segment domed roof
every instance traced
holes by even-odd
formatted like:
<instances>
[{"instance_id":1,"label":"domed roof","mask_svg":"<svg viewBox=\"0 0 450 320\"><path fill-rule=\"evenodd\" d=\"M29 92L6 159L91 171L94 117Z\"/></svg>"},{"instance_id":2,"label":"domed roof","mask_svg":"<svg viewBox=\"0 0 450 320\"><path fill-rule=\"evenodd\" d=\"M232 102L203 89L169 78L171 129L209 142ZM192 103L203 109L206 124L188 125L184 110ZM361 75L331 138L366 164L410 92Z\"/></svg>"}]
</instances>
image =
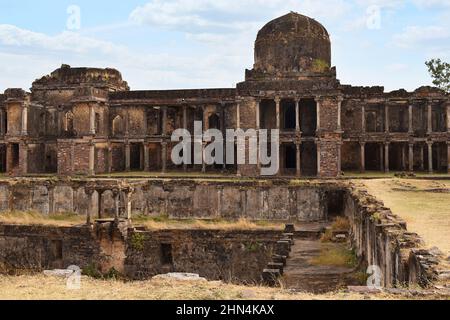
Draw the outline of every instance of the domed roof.
<instances>
[{"instance_id":1,"label":"domed roof","mask_svg":"<svg viewBox=\"0 0 450 320\"><path fill-rule=\"evenodd\" d=\"M329 69L331 65L331 46L329 34L323 25L313 19L297 13L292 12L266 24L259 32L255 44L255 70L261 71L267 73L317 72L322 72Z\"/></svg>"}]
</instances>

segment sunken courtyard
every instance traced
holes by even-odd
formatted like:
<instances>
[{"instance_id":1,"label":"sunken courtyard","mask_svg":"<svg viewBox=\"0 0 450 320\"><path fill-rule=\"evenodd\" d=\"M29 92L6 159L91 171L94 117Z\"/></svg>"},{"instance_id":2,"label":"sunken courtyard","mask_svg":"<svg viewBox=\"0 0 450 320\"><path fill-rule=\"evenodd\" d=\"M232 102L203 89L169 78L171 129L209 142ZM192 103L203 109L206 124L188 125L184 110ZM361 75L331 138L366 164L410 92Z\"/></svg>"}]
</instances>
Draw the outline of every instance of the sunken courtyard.
<instances>
[{"instance_id":1,"label":"sunken courtyard","mask_svg":"<svg viewBox=\"0 0 450 320\"><path fill-rule=\"evenodd\" d=\"M384 87L361 87L341 84L331 63L331 42L327 29L314 19L293 12L267 23L258 33L255 44L255 62L253 68L245 71L245 80L233 88L154 91L132 91L116 69L76 68L65 65L34 82L29 92L19 88L9 88L0 97L0 213L31 212L46 216L69 214L78 218L77 223L68 226L9 222L0 222L0 273L37 272L78 266L90 275L114 273L135 282L168 273L193 273L210 280L248 284L260 284L316 293L338 290L343 287L366 285L366 267L377 266L381 273L381 286L387 288L419 287L425 289L450 279L450 270L441 251L428 248L419 234L409 231L408 223L349 176L365 174L382 175L400 171L403 177L434 174L445 180L450 177L450 95L434 87L421 87L412 92L404 90L385 92ZM170 157L175 144L170 137L180 127L192 133L196 121L203 121L203 130L216 129L224 133L228 129L280 129L279 166L278 175L269 177L260 175L263 164L174 164ZM142 223L149 219L186 222L186 226L151 228ZM222 228L213 222L244 222L252 226ZM325 261L332 254L346 257L345 263L334 265ZM244 147L235 142L234 156L249 149L248 140ZM206 228L189 228L192 220L211 224Z\"/></svg>"}]
</instances>

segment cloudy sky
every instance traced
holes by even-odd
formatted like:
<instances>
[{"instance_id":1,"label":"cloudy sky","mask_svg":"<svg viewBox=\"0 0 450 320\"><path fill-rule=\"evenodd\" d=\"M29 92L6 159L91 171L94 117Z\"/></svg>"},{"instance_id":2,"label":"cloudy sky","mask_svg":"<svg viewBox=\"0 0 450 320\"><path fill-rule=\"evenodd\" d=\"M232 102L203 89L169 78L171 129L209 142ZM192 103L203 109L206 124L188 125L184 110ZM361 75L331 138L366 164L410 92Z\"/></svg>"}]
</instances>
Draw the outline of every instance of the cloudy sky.
<instances>
[{"instance_id":1,"label":"cloudy sky","mask_svg":"<svg viewBox=\"0 0 450 320\"><path fill-rule=\"evenodd\" d=\"M431 83L424 62L431 57L439 57L450 62L450 0L146 0L111 1L101 0L58 0L0 0L0 92L9 87L29 88L33 80L51 72L63 63L78 66L113 67L119 69L133 90L155 89L231 87L243 80L245 68L251 68L253 63L253 44L258 30L267 22L290 11L295 11L315 18L329 30L332 38L333 64L337 67L338 77L343 84L364 85L384 85L388 91L400 88L412 89Z\"/></svg>"}]
</instances>

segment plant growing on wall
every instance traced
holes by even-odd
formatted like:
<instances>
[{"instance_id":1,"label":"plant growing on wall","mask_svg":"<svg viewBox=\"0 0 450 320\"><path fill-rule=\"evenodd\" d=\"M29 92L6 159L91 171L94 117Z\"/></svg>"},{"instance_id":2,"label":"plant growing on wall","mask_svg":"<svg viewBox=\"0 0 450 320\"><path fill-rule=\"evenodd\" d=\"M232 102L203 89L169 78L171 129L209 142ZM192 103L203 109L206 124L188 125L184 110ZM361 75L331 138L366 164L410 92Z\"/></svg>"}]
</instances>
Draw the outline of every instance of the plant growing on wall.
<instances>
[{"instance_id":1,"label":"plant growing on wall","mask_svg":"<svg viewBox=\"0 0 450 320\"><path fill-rule=\"evenodd\" d=\"M131 237L131 242L132 248L138 251L143 251L144 249L146 238L144 234L142 233L133 233Z\"/></svg>"},{"instance_id":2,"label":"plant growing on wall","mask_svg":"<svg viewBox=\"0 0 450 320\"><path fill-rule=\"evenodd\" d=\"M450 64L446 62L441 61L441 59L432 59L425 63L428 68L430 74L433 79L433 84L446 92L450 93Z\"/></svg>"}]
</instances>

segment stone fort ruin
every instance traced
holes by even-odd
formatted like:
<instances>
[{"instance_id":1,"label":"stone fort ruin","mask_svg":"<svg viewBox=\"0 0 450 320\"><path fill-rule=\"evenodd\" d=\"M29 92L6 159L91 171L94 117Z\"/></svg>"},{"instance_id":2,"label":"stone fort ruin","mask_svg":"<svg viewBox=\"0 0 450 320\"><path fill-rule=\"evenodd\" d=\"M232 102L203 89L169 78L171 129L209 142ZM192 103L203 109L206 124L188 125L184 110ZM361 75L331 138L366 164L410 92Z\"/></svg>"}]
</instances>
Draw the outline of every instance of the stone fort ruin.
<instances>
[{"instance_id":1,"label":"stone fort ruin","mask_svg":"<svg viewBox=\"0 0 450 320\"><path fill-rule=\"evenodd\" d=\"M340 84L331 65L331 45L327 30L315 20L296 13L290 13L268 23L256 36L254 69L246 71L246 79L235 88L161 91L131 91L119 72L113 69L75 68L66 65L33 83L30 94L21 89L8 89L0 97L0 170L15 178L0 179L0 212L38 212L44 215L74 213L86 217L86 224L65 227L0 223L0 273L22 270L42 271L47 268L66 268L72 264L89 269L94 263L99 272L106 273L113 269L131 279L144 279L166 272L194 272L211 279L252 283L263 280L269 282L285 274L288 288L315 291L335 290L355 270L311 266L304 263L304 256L317 255L320 250L320 238L331 221L339 216L348 218L351 230L341 230L363 266L379 265L382 278L380 285L390 287L413 285L428 286L439 278L439 256L424 248L421 237L408 231L405 222L368 193L345 181L289 179L295 177L335 178L344 171L450 171L450 96L437 88L423 87L413 92L402 90L385 93L383 87L356 87ZM280 177L268 179L244 179L229 176L258 177L260 165L175 165L170 161L172 132L182 127L193 133L194 121L202 121L205 129L280 129ZM150 217L166 216L171 219L214 219L288 222L287 230L197 230L181 229L153 230L131 223L135 215ZM225 176L179 177L173 175L158 177L141 175L116 179L94 175L130 172L225 172Z\"/></svg>"},{"instance_id":2,"label":"stone fort ruin","mask_svg":"<svg viewBox=\"0 0 450 320\"><path fill-rule=\"evenodd\" d=\"M216 89L153 91L131 91L119 72L113 69L75 68L65 65L33 83L30 94L21 89L8 89L0 97L0 171L15 175L44 173L66 175L91 175L115 172L138 171L196 171L211 172L224 170L246 176L256 176L260 172L257 165L218 166L196 165L174 166L170 160L171 149L174 145L170 138L172 132L180 127L193 131L194 121L203 121L205 130L213 128L223 131L228 128L257 129L280 129L280 176L303 176L336 177L343 171L438 171L447 172L450 168L450 98L445 92L429 87L422 87L412 92L401 90L385 93L383 87L358 87L340 84L336 76L336 69L331 66L331 46L328 31L314 19L292 12L270 22L259 31L255 44L255 62L253 70L246 70L245 80L234 88Z\"/></svg>"}]
</instances>

